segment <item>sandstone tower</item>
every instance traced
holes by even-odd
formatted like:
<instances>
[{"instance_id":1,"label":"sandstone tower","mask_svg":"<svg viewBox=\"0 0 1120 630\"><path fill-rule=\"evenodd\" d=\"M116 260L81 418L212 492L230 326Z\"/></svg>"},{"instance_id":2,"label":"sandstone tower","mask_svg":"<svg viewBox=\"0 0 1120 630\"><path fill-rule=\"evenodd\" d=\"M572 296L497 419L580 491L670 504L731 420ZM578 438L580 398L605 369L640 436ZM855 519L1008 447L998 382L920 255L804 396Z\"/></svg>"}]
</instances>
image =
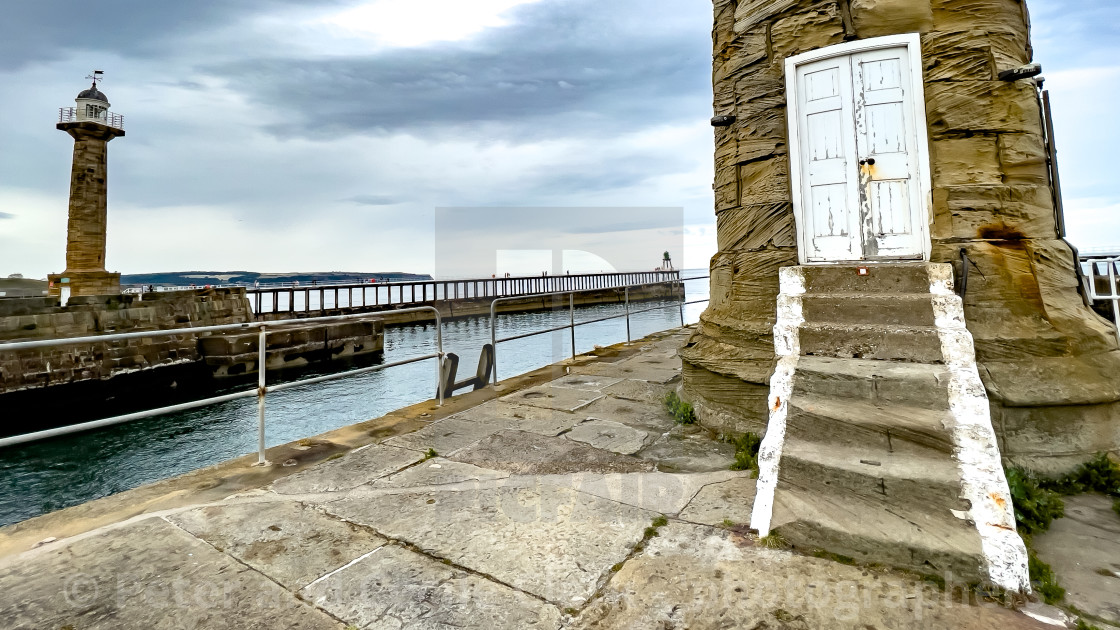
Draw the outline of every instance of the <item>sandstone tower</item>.
<instances>
[{"instance_id":1,"label":"sandstone tower","mask_svg":"<svg viewBox=\"0 0 1120 630\"><path fill-rule=\"evenodd\" d=\"M99 90L97 84L101 74L98 70L93 76L93 85L77 95L75 107L61 108L57 129L65 131L74 138L74 146L69 201L66 259L66 267L63 273L50 275L50 294L56 296L78 296L116 294L120 292L120 274L106 271L105 264L107 216L107 143L115 138L124 136L123 117L109 111L110 104L106 95Z\"/></svg>"},{"instance_id":2,"label":"sandstone tower","mask_svg":"<svg viewBox=\"0 0 1120 630\"><path fill-rule=\"evenodd\" d=\"M684 389L704 424L720 430L766 432L753 527L765 533L774 527L797 543L935 573L944 570L1027 589L1025 561L1015 530L1000 459L1050 472L1067 470L1096 452L1120 449L1120 352L1112 326L1089 309L1079 294L1075 254L1061 236L1038 84L1032 77L1028 11L1022 0L715 0L714 54L715 196L719 250L711 262L711 302L683 355Z\"/></svg>"}]
</instances>

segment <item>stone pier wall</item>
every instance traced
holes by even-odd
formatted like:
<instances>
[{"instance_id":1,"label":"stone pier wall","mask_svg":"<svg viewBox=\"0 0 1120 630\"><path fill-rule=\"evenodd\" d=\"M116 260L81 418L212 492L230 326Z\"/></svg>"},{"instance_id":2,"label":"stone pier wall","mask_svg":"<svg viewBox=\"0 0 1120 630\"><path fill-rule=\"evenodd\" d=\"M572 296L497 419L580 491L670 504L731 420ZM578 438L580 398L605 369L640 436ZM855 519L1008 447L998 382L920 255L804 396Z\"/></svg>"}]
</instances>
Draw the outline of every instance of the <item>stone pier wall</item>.
<instances>
[{"instance_id":1,"label":"stone pier wall","mask_svg":"<svg viewBox=\"0 0 1120 630\"><path fill-rule=\"evenodd\" d=\"M798 264L788 156L784 64L786 57L846 41L900 33L921 32L928 132L933 189L930 211L933 262L951 262L960 277L960 249L972 259L964 308L1005 458L1046 470L1062 470L1092 452L1120 448L1120 352L1110 325L1086 306L1077 292L1074 253L1057 235L1037 91L1033 80L1003 82L996 74L1032 61L1028 11L1022 0L714 0L713 63L714 114L736 116L734 125L715 128L715 200L718 252L711 261L711 301L694 336L683 350L685 391L696 404L705 423L728 431L762 431L766 427L768 382L774 366L772 338L780 267Z\"/></svg>"},{"instance_id":2,"label":"stone pier wall","mask_svg":"<svg viewBox=\"0 0 1120 630\"><path fill-rule=\"evenodd\" d=\"M143 294L143 300L133 294L72 297L64 308L56 298L0 298L0 341L45 339L247 322L253 319L243 288ZM64 383L106 379L116 375L157 366L197 361L201 358L196 335L185 331L182 335L117 341L92 345L68 346L0 353L0 394Z\"/></svg>"}]
</instances>

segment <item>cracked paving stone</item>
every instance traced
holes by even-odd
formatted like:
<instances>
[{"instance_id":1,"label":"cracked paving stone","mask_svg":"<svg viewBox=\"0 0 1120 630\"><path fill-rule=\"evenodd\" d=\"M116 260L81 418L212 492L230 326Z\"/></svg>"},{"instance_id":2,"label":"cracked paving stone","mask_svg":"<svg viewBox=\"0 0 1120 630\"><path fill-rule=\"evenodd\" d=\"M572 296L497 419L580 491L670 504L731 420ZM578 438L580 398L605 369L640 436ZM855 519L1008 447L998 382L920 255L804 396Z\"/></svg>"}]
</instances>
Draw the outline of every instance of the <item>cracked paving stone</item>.
<instances>
[{"instance_id":1,"label":"cracked paving stone","mask_svg":"<svg viewBox=\"0 0 1120 630\"><path fill-rule=\"evenodd\" d=\"M634 454L657 439L658 435L644 430L633 428L617 422L593 418L585 421L573 427L565 436L569 439L587 444L593 447L626 455Z\"/></svg>"},{"instance_id":2,"label":"cracked paving stone","mask_svg":"<svg viewBox=\"0 0 1120 630\"><path fill-rule=\"evenodd\" d=\"M152 518L91 536L42 552L7 562L0 571L0 622L6 630L35 630L69 628L84 630L149 630L154 628L265 630L342 630L343 626L271 580L162 519Z\"/></svg>"},{"instance_id":3,"label":"cracked paving stone","mask_svg":"<svg viewBox=\"0 0 1120 630\"><path fill-rule=\"evenodd\" d=\"M331 503L326 509L347 519L368 525L388 537L413 544L428 552L564 607L577 606L588 600L611 567L626 558L634 544L641 540L655 513L559 487L535 484L531 487L501 487L470 491L432 491L345 499Z\"/></svg>"},{"instance_id":4,"label":"cracked paving stone","mask_svg":"<svg viewBox=\"0 0 1120 630\"><path fill-rule=\"evenodd\" d=\"M680 519L710 525L719 525L726 521L736 524L749 524L755 495L757 480L745 475L737 478L704 486L680 513Z\"/></svg>"},{"instance_id":5,"label":"cracked paving stone","mask_svg":"<svg viewBox=\"0 0 1120 630\"><path fill-rule=\"evenodd\" d=\"M669 515L676 514L692 501L697 492L723 481L741 476L745 473L730 471L718 471L705 473L677 474L659 472L616 474L600 474L578 473L567 475L551 475L536 477L542 483L567 487L588 494ZM519 479L510 479L511 484L518 483Z\"/></svg>"},{"instance_id":6,"label":"cracked paving stone","mask_svg":"<svg viewBox=\"0 0 1120 630\"><path fill-rule=\"evenodd\" d=\"M735 459L735 449L732 445L712 439L703 435L671 435L663 437L652 445L637 453L638 457L656 462L659 470L670 472L705 472L721 470L728 470Z\"/></svg>"},{"instance_id":7,"label":"cracked paving stone","mask_svg":"<svg viewBox=\"0 0 1120 630\"><path fill-rule=\"evenodd\" d=\"M611 396L607 396L596 401L580 412L589 418L613 421L633 427L661 434L670 430L675 426L675 422L658 399L657 403L642 402Z\"/></svg>"},{"instance_id":8,"label":"cracked paving stone","mask_svg":"<svg viewBox=\"0 0 1120 630\"><path fill-rule=\"evenodd\" d=\"M301 596L346 622L367 630L397 630L403 628L419 630L442 630L449 628L488 630L556 629L560 627L562 616L557 608L519 591L445 564L395 545L388 545L304 589Z\"/></svg>"},{"instance_id":9,"label":"cracked paving stone","mask_svg":"<svg viewBox=\"0 0 1120 630\"><path fill-rule=\"evenodd\" d=\"M699 525L671 522L649 541L644 550L626 562L571 627L576 630L611 630L623 628L686 628L690 630L718 630L744 628L783 630L833 629L838 630L862 630L880 628L986 630L992 628L1024 630L1051 628L996 604L966 605L941 591L937 585L905 575L867 569L755 546L753 540L739 534Z\"/></svg>"},{"instance_id":10,"label":"cracked paving stone","mask_svg":"<svg viewBox=\"0 0 1120 630\"><path fill-rule=\"evenodd\" d=\"M514 426L518 421L514 418L488 414L469 417L453 416L437 421L417 431L386 440L383 444L406 448L421 452L432 449L443 456L479 441L497 432Z\"/></svg>"},{"instance_id":11,"label":"cracked paving stone","mask_svg":"<svg viewBox=\"0 0 1120 630\"><path fill-rule=\"evenodd\" d=\"M483 468L469 464L453 461L443 458L434 458L372 483L373 487L389 487L398 488L449 484L475 480L483 481L508 478L511 473Z\"/></svg>"},{"instance_id":12,"label":"cracked paving stone","mask_svg":"<svg viewBox=\"0 0 1120 630\"><path fill-rule=\"evenodd\" d=\"M564 432L582 420L583 416L564 411L512 403L501 400L494 400L455 415L455 417L474 422L500 422L507 419L510 421L502 427L553 436Z\"/></svg>"},{"instance_id":13,"label":"cracked paving stone","mask_svg":"<svg viewBox=\"0 0 1120 630\"><path fill-rule=\"evenodd\" d=\"M315 508L296 502L284 501L268 503L251 503L203 507L169 516L169 520L188 532L272 578L286 587L295 590L384 544L385 540L364 527L325 514Z\"/></svg>"},{"instance_id":14,"label":"cracked paving stone","mask_svg":"<svg viewBox=\"0 0 1120 630\"><path fill-rule=\"evenodd\" d=\"M555 410L573 412L602 397L600 392L560 387L556 387L546 384L519 391L501 398L502 401Z\"/></svg>"},{"instance_id":15,"label":"cracked paving stone","mask_svg":"<svg viewBox=\"0 0 1120 630\"><path fill-rule=\"evenodd\" d=\"M1061 584L1066 590L1065 602L1085 612L1120 626L1120 517L1112 510L1112 498L1100 494L1090 493L1062 498L1065 504L1065 516L1055 520L1049 530L1034 537L1034 546L1041 560L1051 565Z\"/></svg>"},{"instance_id":16,"label":"cracked paving stone","mask_svg":"<svg viewBox=\"0 0 1120 630\"><path fill-rule=\"evenodd\" d=\"M488 469L507 471L519 475L538 475L582 472L597 473L639 472L653 470L654 463L640 459L594 448L588 445L559 437L551 437L519 431L504 431L490 436L474 445L453 453L452 459Z\"/></svg>"},{"instance_id":17,"label":"cracked paving stone","mask_svg":"<svg viewBox=\"0 0 1120 630\"><path fill-rule=\"evenodd\" d=\"M616 384L623 379L615 377L605 377L590 375L584 375L576 374L563 377L548 384L555 387L559 387L592 391L600 391L604 388Z\"/></svg>"},{"instance_id":18,"label":"cracked paving stone","mask_svg":"<svg viewBox=\"0 0 1120 630\"><path fill-rule=\"evenodd\" d=\"M424 456L421 452L380 444L376 444L349 453L339 458L322 462L314 466L274 482L271 487L273 491L279 494L306 494L349 490L371 482L420 461Z\"/></svg>"},{"instance_id":19,"label":"cracked paving stone","mask_svg":"<svg viewBox=\"0 0 1120 630\"><path fill-rule=\"evenodd\" d=\"M611 397L627 401L633 401L661 406L663 397L670 390L669 386L639 380L627 379L606 388L602 391ZM588 412L599 403L588 406Z\"/></svg>"}]
</instances>

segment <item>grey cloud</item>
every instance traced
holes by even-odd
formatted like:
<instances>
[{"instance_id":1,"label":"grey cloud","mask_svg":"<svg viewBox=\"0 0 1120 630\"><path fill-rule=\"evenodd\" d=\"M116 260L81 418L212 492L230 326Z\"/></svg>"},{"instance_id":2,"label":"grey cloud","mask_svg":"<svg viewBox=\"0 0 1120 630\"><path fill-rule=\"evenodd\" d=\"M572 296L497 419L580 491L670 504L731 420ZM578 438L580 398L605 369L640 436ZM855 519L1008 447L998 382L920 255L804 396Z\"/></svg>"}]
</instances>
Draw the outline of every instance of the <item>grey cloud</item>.
<instances>
[{"instance_id":1,"label":"grey cloud","mask_svg":"<svg viewBox=\"0 0 1120 630\"><path fill-rule=\"evenodd\" d=\"M187 2L165 2L146 0L105 0L83 5L70 0L18 1L5 3L3 17L0 21L0 58L4 59L6 70L17 70L29 64L62 59L75 50L99 52L114 55L157 57L179 55L182 51L168 44L177 36L203 31L267 9L308 5L338 5L340 0L191 0Z\"/></svg>"},{"instance_id":2,"label":"grey cloud","mask_svg":"<svg viewBox=\"0 0 1120 630\"><path fill-rule=\"evenodd\" d=\"M445 207L436 209L435 224L437 232L468 232L473 231L513 233L531 233L545 231L556 234L597 234L627 232L663 228L681 228L683 223L683 209L679 207Z\"/></svg>"},{"instance_id":3,"label":"grey cloud","mask_svg":"<svg viewBox=\"0 0 1120 630\"><path fill-rule=\"evenodd\" d=\"M397 198L389 196L377 195L357 195L344 200L364 205L380 206L393 205L401 202Z\"/></svg>"},{"instance_id":4,"label":"grey cloud","mask_svg":"<svg viewBox=\"0 0 1120 630\"><path fill-rule=\"evenodd\" d=\"M10 219L15 217L17 215L11 214L13 213L0 212L0 219Z\"/></svg>"},{"instance_id":5,"label":"grey cloud","mask_svg":"<svg viewBox=\"0 0 1120 630\"><path fill-rule=\"evenodd\" d=\"M578 134L614 136L654 125L691 119L706 119L709 107L710 48L707 19L678 23L659 15L657 3L628 1L609 3L580 0L524 5L515 13L516 24L487 32L476 40L409 49L392 49L371 56L310 59L251 59L206 68L261 105L283 103L292 108L293 120L270 130L278 136L296 135L320 137L360 132L375 133L405 130L430 134L442 131L519 141ZM662 0L663 13L668 15L675 4ZM647 23L634 22L633 15L649 16Z\"/></svg>"}]
</instances>

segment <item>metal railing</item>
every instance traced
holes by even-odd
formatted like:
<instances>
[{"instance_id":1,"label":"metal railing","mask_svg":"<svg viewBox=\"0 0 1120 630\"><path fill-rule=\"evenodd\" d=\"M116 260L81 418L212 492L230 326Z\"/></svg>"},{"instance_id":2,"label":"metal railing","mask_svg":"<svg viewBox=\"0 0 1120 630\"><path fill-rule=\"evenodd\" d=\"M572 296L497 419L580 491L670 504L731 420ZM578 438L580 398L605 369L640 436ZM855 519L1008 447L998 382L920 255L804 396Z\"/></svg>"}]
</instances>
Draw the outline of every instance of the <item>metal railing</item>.
<instances>
[{"instance_id":1,"label":"metal railing","mask_svg":"<svg viewBox=\"0 0 1120 630\"><path fill-rule=\"evenodd\" d=\"M63 107L59 109L59 123L74 122L94 122L118 129L124 129L123 120L123 115L118 114L108 111L103 111L99 115L95 116L82 115L79 109L74 107Z\"/></svg>"},{"instance_id":2,"label":"metal railing","mask_svg":"<svg viewBox=\"0 0 1120 630\"><path fill-rule=\"evenodd\" d=\"M658 270L645 272L617 272L598 274L573 274L466 279L414 280L372 283L273 285L247 288L246 294L256 314L323 312L336 309L428 304L439 300L492 298L501 297L531 297L557 292L616 289L643 284L661 284L679 280L679 270Z\"/></svg>"},{"instance_id":3,"label":"metal railing","mask_svg":"<svg viewBox=\"0 0 1120 630\"><path fill-rule=\"evenodd\" d=\"M114 425L173 412L182 411L243 398L256 396L258 400L258 465L267 465L265 439L265 400L267 393L303 386L436 358L437 402L442 406L444 397L443 387L439 377L444 358L441 315L435 307L421 306L414 308L398 310L395 314L414 312L433 312L435 317L436 340L437 352L398 361L266 386L267 360L267 335L270 328L361 319L377 319L381 314L356 314L300 319L220 325L152 331L143 331L70 338L0 343L0 352L13 351L69 345L75 345L152 337L186 335L259 329L257 366L258 380L256 388L183 403L15 436L0 438L0 448Z\"/></svg>"},{"instance_id":4,"label":"metal railing","mask_svg":"<svg viewBox=\"0 0 1120 630\"><path fill-rule=\"evenodd\" d=\"M0 352L97 343L162 336L197 335L220 332L259 330L257 367L258 379L256 388L158 408L82 423L13 436L0 438L0 448L106 427L155 416L256 396L258 401L258 465L267 465L265 438L266 433L265 400L268 393L381 370L436 358L437 401L441 407L445 397L442 368L446 355L443 349L442 320L438 309L431 306L419 306L382 313L367 313L208 326L152 331L143 331L58 339L23 341L0 343ZM272 385L266 385L267 365L267 334L270 329L282 329L288 326L365 319L378 319L388 314L406 314L411 312L433 312L435 318L436 352L397 361ZM492 383L497 382L497 343L505 342L570 328L572 356L576 356L575 327L613 319L626 318L627 343L631 342L630 315L671 307L663 305L637 310L630 309L630 289L655 284L674 284L683 288L686 281L706 279L711 276L696 276L614 288L622 289L624 293L624 313L576 322L574 314L574 294L603 290L594 289L510 296L494 299L490 307L491 343L495 350L494 369ZM567 325L496 339L496 306L499 301L569 295L569 321ZM706 302L709 298L689 301L685 298L677 304L683 326L685 322L684 306Z\"/></svg>"},{"instance_id":5,"label":"metal railing","mask_svg":"<svg viewBox=\"0 0 1120 630\"><path fill-rule=\"evenodd\" d=\"M498 383L498 344L500 343L568 329L571 331L571 353L573 358L577 355L576 348L575 331L576 327L619 318L626 318L626 344L631 342L630 315L668 308L667 306L661 305L639 310L630 310L629 289L653 284L667 284L680 285L683 291L685 282L710 278L709 275L686 278L680 278L657 282L612 288L624 290L624 313L576 322L574 298L576 294L596 291L600 289L587 289L495 298L490 305L490 342L494 349L493 376L491 383ZM569 323L563 325L502 338L497 338L496 319L496 307L499 302L528 298L569 296ZM710 301L710 297L692 301L682 300L678 305L680 314L681 326L685 325L684 308L687 305Z\"/></svg>"},{"instance_id":6,"label":"metal railing","mask_svg":"<svg viewBox=\"0 0 1120 630\"><path fill-rule=\"evenodd\" d=\"M1110 301L1113 318L1113 322L1116 327L1118 342L1120 342L1120 287L1118 287L1118 278L1120 278L1120 256L1082 260L1080 264L1083 272L1083 279L1085 295L1092 301Z\"/></svg>"}]
</instances>

